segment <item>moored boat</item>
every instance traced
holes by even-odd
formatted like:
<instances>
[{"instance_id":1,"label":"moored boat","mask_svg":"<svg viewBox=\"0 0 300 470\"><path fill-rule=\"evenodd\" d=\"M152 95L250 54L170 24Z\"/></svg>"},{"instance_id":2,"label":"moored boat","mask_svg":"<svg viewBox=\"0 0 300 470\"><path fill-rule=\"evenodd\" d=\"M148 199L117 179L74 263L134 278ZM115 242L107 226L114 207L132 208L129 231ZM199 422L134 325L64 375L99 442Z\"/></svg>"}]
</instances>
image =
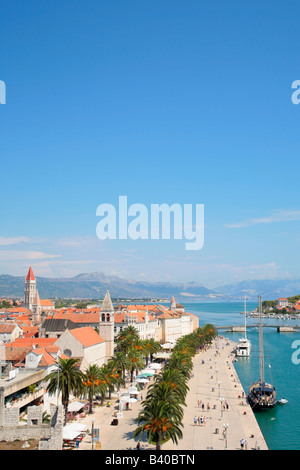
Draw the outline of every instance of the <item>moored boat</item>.
<instances>
[{"instance_id":1,"label":"moored boat","mask_svg":"<svg viewBox=\"0 0 300 470\"><path fill-rule=\"evenodd\" d=\"M245 323L245 336L244 338L240 338L237 344L236 351L236 356L243 357L241 356L248 357L250 356L251 348L251 343L249 339L247 338L246 329L246 318L247 314L246 309L246 296L244 299L244 303L245 309L244 307Z\"/></svg>"},{"instance_id":2,"label":"moored boat","mask_svg":"<svg viewBox=\"0 0 300 470\"><path fill-rule=\"evenodd\" d=\"M258 381L254 383L250 386L248 396L247 395L248 401L253 409L264 409L273 408L277 403L277 394L274 385L265 382L264 373L264 360L263 339L262 316L261 299L259 296L259 313L260 311L259 320L260 318L259 327L259 363L260 377Z\"/></svg>"}]
</instances>

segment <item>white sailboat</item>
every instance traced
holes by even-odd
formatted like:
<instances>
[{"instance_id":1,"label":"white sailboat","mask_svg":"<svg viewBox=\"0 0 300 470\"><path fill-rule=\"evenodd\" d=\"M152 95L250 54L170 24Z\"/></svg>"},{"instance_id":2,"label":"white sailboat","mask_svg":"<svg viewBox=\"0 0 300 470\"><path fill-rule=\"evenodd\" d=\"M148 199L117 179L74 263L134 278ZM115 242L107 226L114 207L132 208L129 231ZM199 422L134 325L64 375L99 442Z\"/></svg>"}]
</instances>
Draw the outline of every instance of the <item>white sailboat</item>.
<instances>
[{"instance_id":1,"label":"white sailboat","mask_svg":"<svg viewBox=\"0 0 300 470\"><path fill-rule=\"evenodd\" d=\"M251 352L251 343L249 339L247 338L246 329L246 295L244 298L244 307L245 327L245 336L244 338L240 338L237 344L236 351L236 356L240 356L249 357Z\"/></svg>"}]
</instances>

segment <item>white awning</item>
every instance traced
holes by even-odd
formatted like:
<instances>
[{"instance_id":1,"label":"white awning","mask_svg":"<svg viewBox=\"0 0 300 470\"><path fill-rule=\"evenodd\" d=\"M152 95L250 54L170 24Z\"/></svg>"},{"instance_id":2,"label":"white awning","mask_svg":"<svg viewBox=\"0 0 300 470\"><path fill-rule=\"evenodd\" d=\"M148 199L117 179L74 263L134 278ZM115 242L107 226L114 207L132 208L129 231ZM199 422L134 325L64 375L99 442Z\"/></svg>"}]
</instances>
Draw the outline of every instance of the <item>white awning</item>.
<instances>
[{"instance_id":1,"label":"white awning","mask_svg":"<svg viewBox=\"0 0 300 470\"><path fill-rule=\"evenodd\" d=\"M161 344L162 349L170 349L174 348L175 344L170 342L166 343L162 345Z\"/></svg>"},{"instance_id":2,"label":"white awning","mask_svg":"<svg viewBox=\"0 0 300 470\"><path fill-rule=\"evenodd\" d=\"M82 409L86 404L87 403L77 401L69 403L68 408L68 412L76 412Z\"/></svg>"},{"instance_id":3,"label":"white awning","mask_svg":"<svg viewBox=\"0 0 300 470\"><path fill-rule=\"evenodd\" d=\"M142 378L138 378L134 380L137 382L142 383L149 383L149 380Z\"/></svg>"},{"instance_id":4,"label":"white awning","mask_svg":"<svg viewBox=\"0 0 300 470\"><path fill-rule=\"evenodd\" d=\"M161 364L155 363L151 363L149 366L150 369L155 369L153 370L157 369L158 370L162 368Z\"/></svg>"},{"instance_id":5,"label":"white awning","mask_svg":"<svg viewBox=\"0 0 300 470\"><path fill-rule=\"evenodd\" d=\"M83 424L79 423L70 423L63 427L63 439L66 440L73 440L77 438L80 434L86 430L87 426Z\"/></svg>"},{"instance_id":6,"label":"white awning","mask_svg":"<svg viewBox=\"0 0 300 470\"><path fill-rule=\"evenodd\" d=\"M138 394L140 393L135 386L132 386L127 389L128 393L133 394Z\"/></svg>"},{"instance_id":7,"label":"white awning","mask_svg":"<svg viewBox=\"0 0 300 470\"><path fill-rule=\"evenodd\" d=\"M65 426L68 426L70 430L71 429L75 431L84 432L87 428L87 426L85 424L77 422L73 422L75 423L71 423Z\"/></svg>"}]
</instances>

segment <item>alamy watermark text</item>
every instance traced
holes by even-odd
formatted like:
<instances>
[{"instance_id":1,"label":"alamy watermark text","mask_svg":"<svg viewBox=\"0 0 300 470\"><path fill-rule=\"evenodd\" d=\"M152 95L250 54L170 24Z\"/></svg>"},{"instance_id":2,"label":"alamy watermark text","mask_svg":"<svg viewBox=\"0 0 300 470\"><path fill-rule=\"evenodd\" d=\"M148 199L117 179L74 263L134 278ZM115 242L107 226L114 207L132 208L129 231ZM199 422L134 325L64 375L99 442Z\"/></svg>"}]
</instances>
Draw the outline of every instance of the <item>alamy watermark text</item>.
<instances>
[{"instance_id":1,"label":"alamy watermark text","mask_svg":"<svg viewBox=\"0 0 300 470\"><path fill-rule=\"evenodd\" d=\"M0 104L6 104L6 86L4 81L0 80Z\"/></svg>"},{"instance_id":2,"label":"alamy watermark text","mask_svg":"<svg viewBox=\"0 0 300 470\"><path fill-rule=\"evenodd\" d=\"M150 239L154 240L163 239L187 240L185 244L185 250L200 250L204 244L204 204L196 204L194 208L192 204L186 204L182 205L175 203L170 206L166 203L160 204L151 204L150 213L145 205L139 203L133 204L128 207L127 196L119 196L119 206L117 211L114 205L106 203L98 206L95 214L101 218L97 225L96 230L97 237L102 240L107 239L130 239L134 240L141 239L145 240Z\"/></svg>"},{"instance_id":3,"label":"alamy watermark text","mask_svg":"<svg viewBox=\"0 0 300 470\"><path fill-rule=\"evenodd\" d=\"M300 80L294 80L292 84L291 88L296 90L292 93L291 99L293 104L298 105L300 102Z\"/></svg>"}]
</instances>

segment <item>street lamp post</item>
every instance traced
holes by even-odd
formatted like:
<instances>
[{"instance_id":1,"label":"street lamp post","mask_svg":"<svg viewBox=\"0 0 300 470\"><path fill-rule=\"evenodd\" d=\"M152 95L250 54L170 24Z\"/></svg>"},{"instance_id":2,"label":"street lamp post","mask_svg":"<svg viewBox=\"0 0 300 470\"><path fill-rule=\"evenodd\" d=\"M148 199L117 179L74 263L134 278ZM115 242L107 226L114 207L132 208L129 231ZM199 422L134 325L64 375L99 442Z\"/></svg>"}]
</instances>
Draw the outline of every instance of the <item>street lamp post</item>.
<instances>
[{"instance_id":1,"label":"street lamp post","mask_svg":"<svg viewBox=\"0 0 300 470\"><path fill-rule=\"evenodd\" d=\"M94 426L95 418L92 418L92 430L91 434L92 438L91 437L92 446L92 450L94 450Z\"/></svg>"},{"instance_id":2,"label":"street lamp post","mask_svg":"<svg viewBox=\"0 0 300 470\"><path fill-rule=\"evenodd\" d=\"M224 449L227 450L228 448L227 432L228 431L229 423L223 423L224 431L225 446Z\"/></svg>"},{"instance_id":3,"label":"street lamp post","mask_svg":"<svg viewBox=\"0 0 300 470\"><path fill-rule=\"evenodd\" d=\"M60 373L59 366L59 362L61 354L61 353L60 349L57 353L57 408L58 410L59 402L59 371Z\"/></svg>"},{"instance_id":4,"label":"street lamp post","mask_svg":"<svg viewBox=\"0 0 300 470\"><path fill-rule=\"evenodd\" d=\"M219 381L217 382L219 389L218 399L220 399L220 387L222 383L222 381Z\"/></svg>"},{"instance_id":5,"label":"street lamp post","mask_svg":"<svg viewBox=\"0 0 300 470\"><path fill-rule=\"evenodd\" d=\"M223 398L219 398L221 407L221 415L219 419L220 420L224 419L223 418L223 406L224 398L222 397Z\"/></svg>"}]
</instances>

